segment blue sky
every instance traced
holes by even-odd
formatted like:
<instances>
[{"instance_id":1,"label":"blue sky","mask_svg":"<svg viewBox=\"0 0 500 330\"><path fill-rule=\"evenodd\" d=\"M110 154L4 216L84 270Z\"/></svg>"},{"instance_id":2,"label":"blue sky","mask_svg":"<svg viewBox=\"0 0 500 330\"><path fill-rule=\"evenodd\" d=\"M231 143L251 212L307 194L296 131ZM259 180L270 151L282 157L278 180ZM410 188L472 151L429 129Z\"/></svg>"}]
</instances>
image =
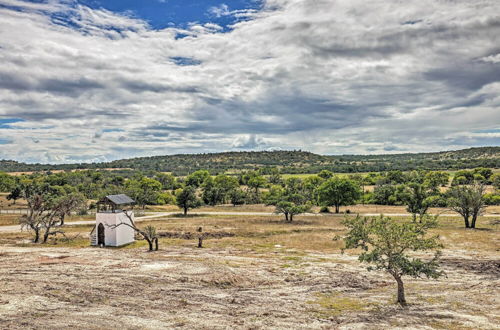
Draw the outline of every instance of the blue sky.
<instances>
[{"instance_id":1,"label":"blue sky","mask_svg":"<svg viewBox=\"0 0 500 330\"><path fill-rule=\"evenodd\" d=\"M396 0L240 0L234 1L120 0L0 0L0 159L50 163L93 162L140 156L244 150L300 149L323 154L369 154L436 151L500 145L500 2L496 0L465 1L427 0L403 2Z\"/></svg>"},{"instance_id":2,"label":"blue sky","mask_svg":"<svg viewBox=\"0 0 500 330\"><path fill-rule=\"evenodd\" d=\"M191 22L198 22L202 23L213 22L225 27L235 22L235 18L230 16L218 16L209 10L214 7L217 8L224 4L231 10L258 9L261 4L259 0L233 0L224 2L219 0L150 0L83 0L79 2L95 9L104 8L111 11L119 13L126 13L146 20L153 28L158 29L164 28L173 24L176 26L184 26Z\"/></svg>"}]
</instances>

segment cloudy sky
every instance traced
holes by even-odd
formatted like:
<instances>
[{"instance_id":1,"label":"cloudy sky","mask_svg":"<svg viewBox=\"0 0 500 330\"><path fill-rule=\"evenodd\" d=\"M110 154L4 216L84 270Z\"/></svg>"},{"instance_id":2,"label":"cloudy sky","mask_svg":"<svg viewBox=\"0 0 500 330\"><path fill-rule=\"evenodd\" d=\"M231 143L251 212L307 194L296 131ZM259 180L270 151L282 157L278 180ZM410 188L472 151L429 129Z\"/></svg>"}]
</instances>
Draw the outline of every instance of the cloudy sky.
<instances>
[{"instance_id":1,"label":"cloudy sky","mask_svg":"<svg viewBox=\"0 0 500 330\"><path fill-rule=\"evenodd\" d=\"M66 162L101 161L138 156L242 150L301 149L324 154L416 152L458 149L474 146L500 145L500 0L424 0L412 1L390 0L233 0L224 2L211 0L36 0L0 0L0 158L32 162Z\"/></svg>"}]
</instances>

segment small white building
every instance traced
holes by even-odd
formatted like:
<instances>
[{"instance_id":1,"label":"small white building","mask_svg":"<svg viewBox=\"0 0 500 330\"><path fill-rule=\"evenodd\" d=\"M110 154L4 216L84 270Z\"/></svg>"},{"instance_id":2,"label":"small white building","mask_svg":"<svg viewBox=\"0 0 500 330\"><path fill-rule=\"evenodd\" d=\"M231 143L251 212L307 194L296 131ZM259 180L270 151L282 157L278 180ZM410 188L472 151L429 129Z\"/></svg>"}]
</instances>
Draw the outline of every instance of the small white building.
<instances>
[{"instance_id":1,"label":"small white building","mask_svg":"<svg viewBox=\"0 0 500 330\"><path fill-rule=\"evenodd\" d=\"M126 245L135 241L135 231L131 226L134 220L134 214L132 210L124 210L125 206L133 204L135 202L131 198L122 194L120 195L110 195L105 197L97 203L96 224L90 235L91 246L112 246L114 247Z\"/></svg>"}]
</instances>

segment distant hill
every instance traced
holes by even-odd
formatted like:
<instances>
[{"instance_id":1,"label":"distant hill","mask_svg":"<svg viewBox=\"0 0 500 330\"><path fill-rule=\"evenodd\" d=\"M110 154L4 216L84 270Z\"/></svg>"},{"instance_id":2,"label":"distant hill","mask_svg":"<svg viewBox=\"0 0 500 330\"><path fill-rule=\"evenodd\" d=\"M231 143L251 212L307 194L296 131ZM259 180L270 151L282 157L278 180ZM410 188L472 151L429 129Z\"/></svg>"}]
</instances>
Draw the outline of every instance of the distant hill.
<instances>
[{"instance_id":1,"label":"distant hill","mask_svg":"<svg viewBox=\"0 0 500 330\"><path fill-rule=\"evenodd\" d=\"M184 175L200 169L206 169L213 173L233 172L260 168L269 169L274 167L279 169L281 173L316 173L324 169L336 172L360 172L425 169L432 170L449 170L480 167L500 168L500 147L480 147L461 150L430 153L415 153L376 155L346 155L332 156L320 155L303 151L268 151L211 153L203 154L186 154L133 158L100 163L70 164L51 165L43 164L29 164L6 160L0 160L0 171L13 172L84 169L125 168L146 171L151 170L155 171L172 172L178 175Z\"/></svg>"}]
</instances>

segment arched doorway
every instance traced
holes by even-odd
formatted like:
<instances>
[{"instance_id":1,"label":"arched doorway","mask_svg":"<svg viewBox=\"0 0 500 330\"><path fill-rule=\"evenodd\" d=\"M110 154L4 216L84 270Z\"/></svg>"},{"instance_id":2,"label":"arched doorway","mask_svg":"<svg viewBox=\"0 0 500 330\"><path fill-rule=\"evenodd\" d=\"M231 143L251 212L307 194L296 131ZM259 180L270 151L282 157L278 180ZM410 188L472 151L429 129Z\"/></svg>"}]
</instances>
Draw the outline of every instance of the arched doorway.
<instances>
[{"instance_id":1,"label":"arched doorway","mask_svg":"<svg viewBox=\"0 0 500 330\"><path fill-rule=\"evenodd\" d=\"M97 235L98 241L97 243L100 247L100 245L105 246L105 229L103 224L101 222L98 226Z\"/></svg>"}]
</instances>

